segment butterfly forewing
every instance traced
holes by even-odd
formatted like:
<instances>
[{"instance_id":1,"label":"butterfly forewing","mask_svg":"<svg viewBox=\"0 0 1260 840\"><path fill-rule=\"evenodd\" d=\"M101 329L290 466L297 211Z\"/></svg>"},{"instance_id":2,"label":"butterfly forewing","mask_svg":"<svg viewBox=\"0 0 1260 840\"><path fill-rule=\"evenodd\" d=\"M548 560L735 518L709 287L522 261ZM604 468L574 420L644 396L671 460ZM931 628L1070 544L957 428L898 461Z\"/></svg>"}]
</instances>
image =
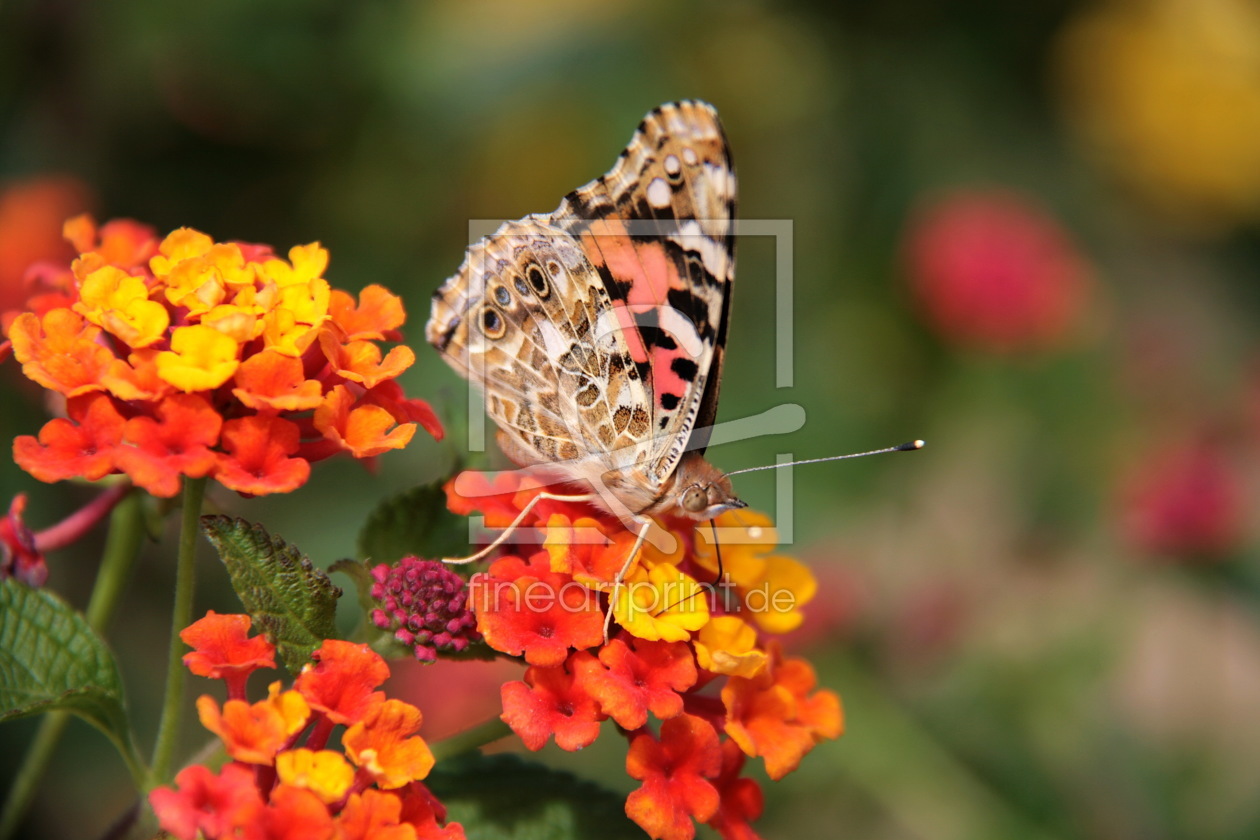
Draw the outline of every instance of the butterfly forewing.
<instances>
[{"instance_id":1,"label":"butterfly forewing","mask_svg":"<svg viewBox=\"0 0 1260 840\"><path fill-rule=\"evenodd\" d=\"M569 194L556 211L511 222L470 248L462 268L436 293L426 336L451 365L485 391L487 411L500 427L502 448L518 463L546 465L562 479L596 481L610 472L619 475L611 490L634 515L656 500L680 461L697 422L707 426L714 415L732 278L735 183L725 139L713 108L702 103L684 102L663 106L647 116L610 173Z\"/></svg>"},{"instance_id":2,"label":"butterfly forewing","mask_svg":"<svg viewBox=\"0 0 1260 840\"><path fill-rule=\"evenodd\" d=\"M714 108L704 103L684 102L660 107L644 120L611 173L569 194L555 214L556 225L568 229L581 240L622 311L630 348L652 393L654 449L647 474L658 486L671 475L688 444L692 430L713 423L734 265L735 180L728 147ZM703 450L694 439L689 448Z\"/></svg>"}]
</instances>

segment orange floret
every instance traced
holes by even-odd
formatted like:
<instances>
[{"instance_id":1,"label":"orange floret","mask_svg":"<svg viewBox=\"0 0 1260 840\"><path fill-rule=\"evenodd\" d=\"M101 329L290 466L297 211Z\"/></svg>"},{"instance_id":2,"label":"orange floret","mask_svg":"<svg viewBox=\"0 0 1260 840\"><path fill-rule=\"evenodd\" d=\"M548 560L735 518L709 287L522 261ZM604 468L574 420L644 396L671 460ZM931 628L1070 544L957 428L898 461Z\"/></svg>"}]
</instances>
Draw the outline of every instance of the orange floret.
<instances>
[{"instance_id":1,"label":"orange floret","mask_svg":"<svg viewBox=\"0 0 1260 840\"><path fill-rule=\"evenodd\" d=\"M294 734L306 726L311 710L298 691L281 691L278 681L270 686L268 698L253 704L237 699L229 699L220 707L217 701L209 695L200 696L196 704L200 720L203 726L221 738L228 754L235 760L250 764L271 765L276 754Z\"/></svg>"},{"instance_id":2,"label":"orange floret","mask_svg":"<svg viewBox=\"0 0 1260 840\"><path fill-rule=\"evenodd\" d=\"M325 330L320 337L321 346L335 373L344 379L362 384L366 388L372 388L381 382L396 378L415 362L415 353L404 345L394 346L383 359L381 348L376 344L367 340L342 342L333 330Z\"/></svg>"},{"instance_id":3,"label":"orange floret","mask_svg":"<svg viewBox=\"0 0 1260 840\"><path fill-rule=\"evenodd\" d=\"M659 741L646 732L633 737L626 760L626 770L630 777L644 781L642 786L630 794L626 803L626 813L652 837L664 840L691 840L696 833L693 819L705 823L717 812L720 796L710 779L717 777L721 769L721 752L717 734L712 725L701 718L684 714L662 723Z\"/></svg>"},{"instance_id":4,"label":"orange floret","mask_svg":"<svg viewBox=\"0 0 1260 840\"><path fill-rule=\"evenodd\" d=\"M326 396L322 404L315 410L314 425L325 437L339 444L358 458L372 457L391 450L405 447L415 434L415 423L396 424L395 418L385 409L377 405L357 404L348 387L339 385L333 388Z\"/></svg>"},{"instance_id":5,"label":"orange floret","mask_svg":"<svg viewBox=\"0 0 1260 840\"><path fill-rule=\"evenodd\" d=\"M302 360L270 350L265 350L252 356L242 363L234 378L236 385L232 392L244 405L257 410L269 409L275 411L300 411L315 408L323 402L322 386L318 380L305 380Z\"/></svg>"},{"instance_id":6,"label":"orange floret","mask_svg":"<svg viewBox=\"0 0 1260 840\"><path fill-rule=\"evenodd\" d=\"M223 423L222 418L204 397L194 394L174 394L165 398L156 408L157 418L137 417L127 421L124 438L132 445L119 450L115 462L117 468L128 475L135 483L157 496L169 498L177 494L181 487L181 475L199 479L209 473L216 465L217 455L210 448L218 442Z\"/></svg>"},{"instance_id":7,"label":"orange floret","mask_svg":"<svg viewBox=\"0 0 1260 840\"><path fill-rule=\"evenodd\" d=\"M384 693L376 690L389 676L389 669L383 658L365 645L328 638L313 655L314 662L305 666L293 686L303 694L312 707L326 715L333 723L350 725L358 722L383 701Z\"/></svg>"},{"instance_id":8,"label":"orange floret","mask_svg":"<svg viewBox=\"0 0 1260 840\"><path fill-rule=\"evenodd\" d=\"M251 620L247 614L218 614L210 610L205 616L180 632L180 638L194 650L183 657L183 662L192 674L212 679L225 679L230 699L243 699L246 679L253 671L263 667L275 668L275 646L264 636L248 637Z\"/></svg>"},{"instance_id":9,"label":"orange floret","mask_svg":"<svg viewBox=\"0 0 1260 840\"><path fill-rule=\"evenodd\" d=\"M381 789L394 789L426 777L434 765L434 758L425 740L413 734L419 729L422 719L420 710L402 701L387 699L363 716L359 722L350 726L343 735L342 743L351 761L369 773Z\"/></svg>"},{"instance_id":10,"label":"orange floret","mask_svg":"<svg viewBox=\"0 0 1260 840\"><path fill-rule=\"evenodd\" d=\"M838 696L827 690L814 691L816 684L815 672L807 661L797 658L784 659L775 645L771 650L771 665L766 671L751 679L732 677L722 691L722 699L727 711L725 730L748 756L763 756L769 777L778 780L796 768L803 756L822 740L838 738L843 732L843 717Z\"/></svg>"},{"instance_id":11,"label":"orange floret","mask_svg":"<svg viewBox=\"0 0 1260 840\"><path fill-rule=\"evenodd\" d=\"M109 396L101 394L91 394L71 399L66 405L70 420L58 418L49 421L40 431L38 440L30 436L20 436L14 440L13 455L16 463L37 479L50 483L70 478L99 479L113 471L116 452L122 440L125 422Z\"/></svg>"},{"instance_id":12,"label":"orange floret","mask_svg":"<svg viewBox=\"0 0 1260 840\"><path fill-rule=\"evenodd\" d=\"M14 356L23 366L23 373L38 384L69 397L105 389L100 379L115 357L110 350L98 342L101 330L69 309L53 309L41 319L32 313L23 313L16 318L8 330Z\"/></svg>"},{"instance_id":13,"label":"orange floret","mask_svg":"<svg viewBox=\"0 0 1260 840\"><path fill-rule=\"evenodd\" d=\"M332 321L342 330L349 341L368 340L398 340L397 331L403 324L406 318L401 298L391 293L382 286L373 284L365 287L359 294L357 307L353 296L341 290L332 290L329 309Z\"/></svg>"},{"instance_id":14,"label":"orange floret","mask_svg":"<svg viewBox=\"0 0 1260 840\"><path fill-rule=\"evenodd\" d=\"M213 475L224 486L242 493L257 495L291 491L305 483L310 473L310 464L305 459L289 457L298 451L300 443L300 431L294 423L279 417L266 415L256 415L228 421L223 426L221 441L226 453L219 453Z\"/></svg>"}]
</instances>

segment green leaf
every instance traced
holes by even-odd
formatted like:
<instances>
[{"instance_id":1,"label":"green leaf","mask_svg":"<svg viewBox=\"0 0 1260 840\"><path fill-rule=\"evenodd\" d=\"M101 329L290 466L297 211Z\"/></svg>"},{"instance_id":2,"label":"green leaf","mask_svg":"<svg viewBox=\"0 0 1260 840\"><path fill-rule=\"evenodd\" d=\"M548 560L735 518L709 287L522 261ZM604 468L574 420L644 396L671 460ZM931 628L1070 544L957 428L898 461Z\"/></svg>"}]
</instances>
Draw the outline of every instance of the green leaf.
<instances>
[{"instance_id":1,"label":"green leaf","mask_svg":"<svg viewBox=\"0 0 1260 840\"><path fill-rule=\"evenodd\" d=\"M55 710L65 710L80 715L107 735L134 767L139 763L133 744L121 679L113 655L103 640L91 629L84 617L48 590L31 588L10 578L0 583L0 722Z\"/></svg>"},{"instance_id":2,"label":"green leaf","mask_svg":"<svg viewBox=\"0 0 1260 840\"><path fill-rule=\"evenodd\" d=\"M204 516L201 520L202 530L215 547L228 570L234 589L259 629L276 645L282 661L291 674L296 674L324 640L335 636L335 608L342 591L332 584L326 573L312 565L309 559L278 536L273 537L260 525L224 516Z\"/></svg>"},{"instance_id":3,"label":"green leaf","mask_svg":"<svg viewBox=\"0 0 1260 840\"><path fill-rule=\"evenodd\" d=\"M447 511L446 496L439 481L413 488L384 501L370 515L360 532L358 540L359 556L371 563L393 563L408 554L429 559L460 556L468 552L468 520Z\"/></svg>"},{"instance_id":4,"label":"green leaf","mask_svg":"<svg viewBox=\"0 0 1260 840\"><path fill-rule=\"evenodd\" d=\"M606 840L642 840L644 832L624 815L624 797L567 773L508 754L485 756L469 753L455 759L441 762L424 782L448 809L448 819L462 824L470 840L585 840L594 836Z\"/></svg>"}]
</instances>

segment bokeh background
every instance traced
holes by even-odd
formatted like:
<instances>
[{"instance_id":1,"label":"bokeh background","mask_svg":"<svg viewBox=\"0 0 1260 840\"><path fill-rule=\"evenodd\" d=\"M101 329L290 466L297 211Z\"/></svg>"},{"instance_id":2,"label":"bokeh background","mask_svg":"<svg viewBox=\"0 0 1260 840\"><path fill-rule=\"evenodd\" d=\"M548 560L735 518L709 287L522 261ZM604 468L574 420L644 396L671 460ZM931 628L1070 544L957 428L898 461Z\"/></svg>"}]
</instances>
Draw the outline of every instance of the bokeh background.
<instances>
[{"instance_id":1,"label":"bokeh background","mask_svg":"<svg viewBox=\"0 0 1260 840\"><path fill-rule=\"evenodd\" d=\"M447 473L464 452L465 385L422 344L429 295L460 263L470 221L552 210L564 193L608 169L644 112L668 99L700 97L718 106L735 152L744 218L793 221L795 385L775 389L774 248L765 238L742 241L720 419L735 419L790 401L807 409L802 431L710 451L727 470L927 438L926 451L795 470L791 550L814 565L821 588L792 644L817 661L823 683L844 697L849 733L818 748L795 774L769 787L764 836L887 838L1252 838L1260 835L1260 592L1255 522L1260 426L1260 6L1252 0L697 2L217 0L213 2L7 0L0 12L0 310L20 301L24 266L61 253L60 221L81 210L286 247L319 239L333 254L328 279L342 289L380 282L404 296L420 360L403 383L445 413L452 434L382 458L374 475L352 462L321 464L310 484L290 496L246 501L220 491L211 501L287 537L323 565L352 553L361 521L383 497ZM97 836L130 802L124 769L103 737L76 722L27 827L30 837ZM153 545L110 637L121 658L134 714L147 738L155 727L174 547L169 537ZM497 676L441 680L404 668L393 689L451 728L474 706L494 711ZM32 525L51 524L91 494L82 487L41 485L6 460L0 464L0 499L28 491ZM46 410L11 360L0 371L0 438L35 433ZM628 791L620 742L609 734L577 757L546 749L543 759ZM83 604L99 545L53 554L51 585ZM223 571L207 553L198 608L235 609ZM0 782L7 778L33 726L27 721L0 726ZM775 476L740 476L738 491L758 508L775 510Z\"/></svg>"}]
</instances>

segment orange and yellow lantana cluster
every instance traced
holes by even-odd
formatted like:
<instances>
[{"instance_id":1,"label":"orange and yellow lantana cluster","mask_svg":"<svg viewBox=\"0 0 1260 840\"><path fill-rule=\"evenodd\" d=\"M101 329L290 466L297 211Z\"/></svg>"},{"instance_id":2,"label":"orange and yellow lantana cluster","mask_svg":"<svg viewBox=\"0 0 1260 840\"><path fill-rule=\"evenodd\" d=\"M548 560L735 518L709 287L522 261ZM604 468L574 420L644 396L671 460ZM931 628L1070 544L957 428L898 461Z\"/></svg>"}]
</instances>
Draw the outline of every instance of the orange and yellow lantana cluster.
<instances>
[{"instance_id":1,"label":"orange and yellow lantana cluster","mask_svg":"<svg viewBox=\"0 0 1260 840\"><path fill-rule=\"evenodd\" d=\"M435 762L427 743L416 733L421 723L421 710L376 690L391 673L384 660L365 645L326 639L288 691L273 682L265 699L252 703L245 698L245 681L254 669L274 666L274 647L262 637L248 637L249 616L209 614L183 631L180 637L195 649L183 659L193 674L227 681L228 699L222 704L207 694L196 703L203 725L221 739L231 761L216 772L203 765L190 765L176 776L176 786L156 788L149 797L163 829L179 840L247 837L262 840L335 837L339 840L462 840L464 833L459 823L446 823L446 810L422 782ZM344 726L340 750L327 748L330 737L337 725Z\"/></svg>"},{"instance_id":2,"label":"orange and yellow lantana cluster","mask_svg":"<svg viewBox=\"0 0 1260 840\"><path fill-rule=\"evenodd\" d=\"M629 739L626 773L643 784L626 799L626 814L656 839L691 840L697 822L708 824L728 840L756 838L750 824L763 810L759 784L739 775L747 757L761 757L770 779L782 779L819 741L838 737L844 729L839 697L817 687L814 670L806 660L785 655L772 636L794 630L802 621L800 607L814 596L816 582L805 565L773 551L777 538L767 518L744 509L715 519L723 569L719 583L718 551L694 522L678 519L661 522L677 542L669 553L645 543L621 587L613 584L635 541L617 520L578 504L548 500L537 502L523 526L547 529L542 549L518 555L504 553L470 582L470 603L486 643L529 664L523 679L502 686L503 718L531 751L553 738L562 750L579 750L596 740L604 720L612 718ZM490 527L506 527L539 491L505 472L494 484L467 472L447 487L449 506L459 514L481 511ZM610 601L614 623L607 639L603 632Z\"/></svg>"},{"instance_id":3,"label":"orange and yellow lantana cluster","mask_svg":"<svg viewBox=\"0 0 1260 840\"><path fill-rule=\"evenodd\" d=\"M329 254L316 243L292 248L283 260L266 246L216 241L187 227L159 239L151 228L125 219L97 227L87 216L68 221L65 234L80 255L69 266L37 265L27 275L35 291L24 311L6 313L0 323L9 341L0 345L0 359L10 349L28 378L65 399L65 416L51 420L36 437L20 436L14 443L15 462L36 478L50 482L76 477L93 480L118 472L155 495L169 497L179 492L182 477L210 477L233 490L254 495L291 491L307 481L311 462L344 451L365 459L408 444L418 423L438 438L443 430L428 404L405 396L394 379L414 362L412 350L400 344L384 353L377 342L398 341L405 316L401 300L380 286L367 286L357 298L330 287L324 276Z\"/></svg>"}]
</instances>

